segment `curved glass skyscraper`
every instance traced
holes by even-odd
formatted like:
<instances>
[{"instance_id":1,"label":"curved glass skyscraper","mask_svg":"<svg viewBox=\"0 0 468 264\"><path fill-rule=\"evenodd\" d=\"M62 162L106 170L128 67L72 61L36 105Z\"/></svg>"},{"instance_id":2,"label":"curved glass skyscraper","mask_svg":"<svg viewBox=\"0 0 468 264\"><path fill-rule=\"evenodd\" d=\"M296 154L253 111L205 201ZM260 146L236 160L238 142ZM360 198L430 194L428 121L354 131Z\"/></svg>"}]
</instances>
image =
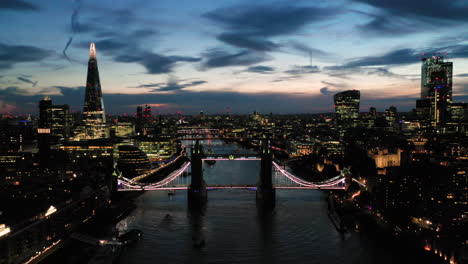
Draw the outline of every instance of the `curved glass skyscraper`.
<instances>
[{"instance_id":1,"label":"curved glass skyscraper","mask_svg":"<svg viewBox=\"0 0 468 264\"><path fill-rule=\"evenodd\" d=\"M347 90L334 95L335 116L336 124L342 127L353 127L357 126L359 117L360 93L360 91L356 90Z\"/></svg>"}]
</instances>

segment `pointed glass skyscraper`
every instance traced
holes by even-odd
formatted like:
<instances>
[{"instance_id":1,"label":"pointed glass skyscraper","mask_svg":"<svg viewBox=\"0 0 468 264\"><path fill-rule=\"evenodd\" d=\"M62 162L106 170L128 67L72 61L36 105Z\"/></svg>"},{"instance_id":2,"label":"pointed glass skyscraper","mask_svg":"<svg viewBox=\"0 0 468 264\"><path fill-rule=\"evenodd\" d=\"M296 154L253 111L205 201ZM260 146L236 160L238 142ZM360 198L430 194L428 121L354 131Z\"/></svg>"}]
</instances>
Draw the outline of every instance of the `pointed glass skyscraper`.
<instances>
[{"instance_id":1,"label":"pointed glass skyscraper","mask_svg":"<svg viewBox=\"0 0 468 264\"><path fill-rule=\"evenodd\" d=\"M88 69L86 86L84 106L83 113L84 122L86 133L86 138L89 139L106 138L108 135L106 124L104 106L99 75L97 64L95 43L91 43L90 48L90 56L88 64Z\"/></svg>"}]
</instances>

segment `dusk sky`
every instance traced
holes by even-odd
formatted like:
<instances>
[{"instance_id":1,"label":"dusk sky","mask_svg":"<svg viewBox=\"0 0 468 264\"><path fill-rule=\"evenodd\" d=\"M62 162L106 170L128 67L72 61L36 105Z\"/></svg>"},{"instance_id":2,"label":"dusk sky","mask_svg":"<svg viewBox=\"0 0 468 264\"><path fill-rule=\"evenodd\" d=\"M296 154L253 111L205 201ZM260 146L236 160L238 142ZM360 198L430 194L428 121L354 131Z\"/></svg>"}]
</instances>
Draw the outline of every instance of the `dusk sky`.
<instances>
[{"instance_id":1,"label":"dusk sky","mask_svg":"<svg viewBox=\"0 0 468 264\"><path fill-rule=\"evenodd\" d=\"M109 114L134 113L137 105L151 104L155 113L196 113L202 110L209 114L224 113L228 106L233 113L248 113L255 110L265 113L316 113L333 111L333 93L356 88L361 91L361 111L367 111L371 105L381 111L393 104L401 111L408 111L414 108L420 92L421 57L425 54L443 53L454 65L454 101L468 101L468 0L365 0L305 1L227 0L219 1L195 0L160 0L156 1L102 0L98 1L0 0L0 112L28 113L36 114L38 101L48 94L56 104L70 104L73 110L82 110L90 41L96 43L98 65L106 110Z\"/></svg>"}]
</instances>

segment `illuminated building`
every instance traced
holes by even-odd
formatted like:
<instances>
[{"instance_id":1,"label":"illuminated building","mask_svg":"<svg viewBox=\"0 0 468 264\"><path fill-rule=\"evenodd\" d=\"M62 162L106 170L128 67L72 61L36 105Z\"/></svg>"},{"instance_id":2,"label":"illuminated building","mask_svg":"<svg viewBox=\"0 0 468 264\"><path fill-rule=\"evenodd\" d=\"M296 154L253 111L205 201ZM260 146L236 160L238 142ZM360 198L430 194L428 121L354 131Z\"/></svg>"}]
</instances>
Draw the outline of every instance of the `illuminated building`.
<instances>
[{"instance_id":1,"label":"illuminated building","mask_svg":"<svg viewBox=\"0 0 468 264\"><path fill-rule=\"evenodd\" d=\"M119 122L116 124L112 125L111 130L113 130L115 132L115 136L118 137L125 138L133 136L135 129L133 123L129 122Z\"/></svg>"},{"instance_id":2,"label":"illuminated building","mask_svg":"<svg viewBox=\"0 0 468 264\"><path fill-rule=\"evenodd\" d=\"M20 131L20 128L15 120L1 120L0 125L0 152L15 152L19 150L23 140L22 135Z\"/></svg>"},{"instance_id":3,"label":"illuminated building","mask_svg":"<svg viewBox=\"0 0 468 264\"><path fill-rule=\"evenodd\" d=\"M369 151L368 156L374 160L377 169L381 169L391 167L396 167L400 166L401 158L401 152L399 149L394 153L389 152L387 148L383 150Z\"/></svg>"},{"instance_id":4,"label":"illuminated building","mask_svg":"<svg viewBox=\"0 0 468 264\"><path fill-rule=\"evenodd\" d=\"M117 164L117 168L122 172L122 176L126 178L130 178L130 179L145 173L151 169L151 164L149 159L147 155L143 151L136 147L131 145L122 145L118 147L119 151L119 159Z\"/></svg>"},{"instance_id":5,"label":"illuminated building","mask_svg":"<svg viewBox=\"0 0 468 264\"><path fill-rule=\"evenodd\" d=\"M45 96L44 99L39 102L39 128L46 128L50 129L50 135L53 137L68 139L70 135L71 117L68 105L53 105L51 100L49 96Z\"/></svg>"},{"instance_id":6,"label":"illuminated building","mask_svg":"<svg viewBox=\"0 0 468 264\"><path fill-rule=\"evenodd\" d=\"M390 130L394 130L396 121L397 108L395 106L391 106L390 108L385 110L384 114L386 123L387 123L387 128Z\"/></svg>"},{"instance_id":7,"label":"illuminated building","mask_svg":"<svg viewBox=\"0 0 468 264\"><path fill-rule=\"evenodd\" d=\"M176 155L177 155L177 147L175 138L140 138L137 140L137 144L140 149L146 153L152 162L155 161L167 160Z\"/></svg>"},{"instance_id":8,"label":"illuminated building","mask_svg":"<svg viewBox=\"0 0 468 264\"><path fill-rule=\"evenodd\" d=\"M33 166L32 153L28 152L9 152L5 153L0 153L0 185L9 184L20 185L23 179L27 177L31 176L32 168Z\"/></svg>"},{"instance_id":9,"label":"illuminated building","mask_svg":"<svg viewBox=\"0 0 468 264\"><path fill-rule=\"evenodd\" d=\"M337 125L343 127L353 127L357 126L357 123L359 116L360 92L357 90L349 90L347 91L341 92L334 95L335 110L336 122Z\"/></svg>"},{"instance_id":10,"label":"illuminated building","mask_svg":"<svg viewBox=\"0 0 468 264\"><path fill-rule=\"evenodd\" d=\"M68 142L59 147L60 149L65 151L68 155L71 161L75 163L79 162L79 161L84 159L89 160L89 159L100 160L111 160L112 162L113 156L113 145L108 142L100 140L87 140L89 141Z\"/></svg>"},{"instance_id":11,"label":"illuminated building","mask_svg":"<svg viewBox=\"0 0 468 264\"><path fill-rule=\"evenodd\" d=\"M288 150L291 157L303 156L312 154L314 150L314 143L304 142L300 142L293 140L289 142L289 148Z\"/></svg>"},{"instance_id":12,"label":"illuminated building","mask_svg":"<svg viewBox=\"0 0 468 264\"><path fill-rule=\"evenodd\" d=\"M154 129L152 125L153 117L152 119L151 106L149 105L145 105L144 108L142 106L138 106L137 109L136 127L135 127L137 135L141 135L146 136L151 133Z\"/></svg>"},{"instance_id":13,"label":"illuminated building","mask_svg":"<svg viewBox=\"0 0 468 264\"><path fill-rule=\"evenodd\" d=\"M453 122L462 122L467 120L468 116L468 104L466 103L452 103L451 106L451 116L450 120Z\"/></svg>"},{"instance_id":14,"label":"illuminated building","mask_svg":"<svg viewBox=\"0 0 468 264\"><path fill-rule=\"evenodd\" d=\"M92 139L107 138L109 132L107 131L103 99L97 64L95 44L91 42L90 49L90 56L88 64L87 82L86 83L85 98L83 110L83 121L85 126L84 137L86 139Z\"/></svg>"},{"instance_id":15,"label":"illuminated building","mask_svg":"<svg viewBox=\"0 0 468 264\"><path fill-rule=\"evenodd\" d=\"M452 62L445 62L443 56L433 56L431 57L422 59L421 88L421 100L429 100L429 119L433 128L444 127L449 118L450 108L452 100L452 70L453 66Z\"/></svg>"}]
</instances>

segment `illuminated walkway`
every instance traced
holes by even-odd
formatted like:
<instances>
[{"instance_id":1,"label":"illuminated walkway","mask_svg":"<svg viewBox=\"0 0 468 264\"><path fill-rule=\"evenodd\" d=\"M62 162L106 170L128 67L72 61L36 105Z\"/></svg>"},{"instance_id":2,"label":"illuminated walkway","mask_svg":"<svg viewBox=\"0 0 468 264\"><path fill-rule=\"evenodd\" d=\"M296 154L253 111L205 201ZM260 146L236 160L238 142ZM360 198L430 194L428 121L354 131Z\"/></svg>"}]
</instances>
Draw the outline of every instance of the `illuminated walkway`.
<instances>
[{"instance_id":1,"label":"illuminated walkway","mask_svg":"<svg viewBox=\"0 0 468 264\"><path fill-rule=\"evenodd\" d=\"M273 180L273 188L278 189L323 189L328 190L345 189L345 182L346 178L341 174L335 177L319 182L310 182L302 179L294 175L283 168L275 162L272 162L274 175ZM118 191L145 191L168 190L185 190L189 188L190 184L190 178L183 174L189 170L191 163L189 162L184 162L180 168L176 170L160 181L153 183L138 183L133 180L127 179L122 177L118 179ZM240 189L257 190L257 184L215 185L208 185L205 186L207 190L224 189ZM252 157L235 157L235 159L247 160L258 160L258 158ZM219 157L219 159L225 160L229 160L229 158L223 158ZM357 182L354 178L353 180Z\"/></svg>"}]
</instances>

